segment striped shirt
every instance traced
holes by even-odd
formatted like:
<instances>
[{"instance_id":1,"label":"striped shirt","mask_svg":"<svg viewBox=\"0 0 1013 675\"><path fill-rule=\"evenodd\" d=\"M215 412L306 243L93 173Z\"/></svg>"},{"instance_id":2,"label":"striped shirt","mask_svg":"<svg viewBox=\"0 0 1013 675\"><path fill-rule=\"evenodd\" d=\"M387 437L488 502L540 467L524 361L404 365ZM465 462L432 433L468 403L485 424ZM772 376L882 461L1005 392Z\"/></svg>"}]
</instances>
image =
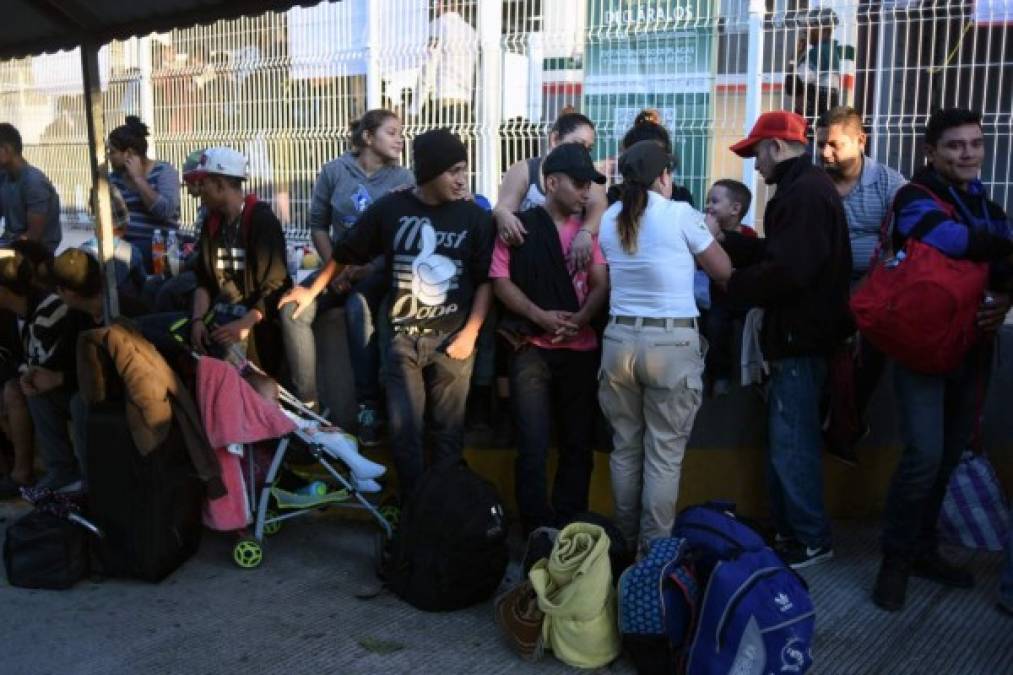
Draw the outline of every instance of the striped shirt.
<instances>
[{"instance_id":1,"label":"striped shirt","mask_svg":"<svg viewBox=\"0 0 1013 675\"><path fill-rule=\"evenodd\" d=\"M66 327L63 325L68 309L56 294L51 294L46 297L35 307L25 325L24 332L24 349L28 366L49 366L60 350L64 348Z\"/></svg>"},{"instance_id":2,"label":"striped shirt","mask_svg":"<svg viewBox=\"0 0 1013 675\"><path fill-rule=\"evenodd\" d=\"M146 259L150 257L151 238L155 229L177 229L180 213L180 181L178 173L171 164L164 162L155 162L146 178L148 185L160 196L150 208L145 205L140 193L131 187L125 172L116 171L110 172L110 182L120 191L129 211L129 223L125 239L140 248Z\"/></svg>"},{"instance_id":3,"label":"striped shirt","mask_svg":"<svg viewBox=\"0 0 1013 675\"><path fill-rule=\"evenodd\" d=\"M852 281L861 277L868 271L872 257L879 243L882 224L891 207L896 193L907 181L899 172L884 165L869 157L864 157L861 176L858 182L849 193L842 198L848 224L852 251Z\"/></svg>"}]
</instances>

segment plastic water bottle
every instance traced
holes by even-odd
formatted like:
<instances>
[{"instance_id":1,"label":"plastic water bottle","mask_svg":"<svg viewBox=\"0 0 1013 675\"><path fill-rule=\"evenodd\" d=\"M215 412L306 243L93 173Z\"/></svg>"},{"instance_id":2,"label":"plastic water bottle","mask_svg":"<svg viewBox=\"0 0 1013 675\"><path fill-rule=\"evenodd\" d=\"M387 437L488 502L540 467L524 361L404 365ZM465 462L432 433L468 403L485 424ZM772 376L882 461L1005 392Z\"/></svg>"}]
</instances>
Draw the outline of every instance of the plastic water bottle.
<instances>
[{"instance_id":1,"label":"plastic water bottle","mask_svg":"<svg viewBox=\"0 0 1013 675\"><path fill-rule=\"evenodd\" d=\"M166 246L161 229L155 229L152 238L151 247L152 269L153 274L157 276L163 276L165 269L165 258Z\"/></svg>"},{"instance_id":2,"label":"plastic water bottle","mask_svg":"<svg viewBox=\"0 0 1013 675\"><path fill-rule=\"evenodd\" d=\"M171 276L175 277L179 274L180 260L181 256L178 238L175 230L169 230L167 234L166 247L166 251L169 269Z\"/></svg>"},{"instance_id":3,"label":"plastic water bottle","mask_svg":"<svg viewBox=\"0 0 1013 675\"><path fill-rule=\"evenodd\" d=\"M327 494L327 485L322 481L316 480L296 490L296 494L307 496L323 496Z\"/></svg>"}]
</instances>

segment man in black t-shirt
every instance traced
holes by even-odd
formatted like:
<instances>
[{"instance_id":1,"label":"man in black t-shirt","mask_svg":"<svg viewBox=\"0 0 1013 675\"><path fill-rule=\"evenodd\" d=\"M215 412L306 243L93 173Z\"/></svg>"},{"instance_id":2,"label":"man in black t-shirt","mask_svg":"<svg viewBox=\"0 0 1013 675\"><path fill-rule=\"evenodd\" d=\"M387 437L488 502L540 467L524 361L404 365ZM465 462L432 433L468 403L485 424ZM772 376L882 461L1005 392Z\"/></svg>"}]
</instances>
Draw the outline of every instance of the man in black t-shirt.
<instances>
[{"instance_id":1,"label":"man in black t-shirt","mask_svg":"<svg viewBox=\"0 0 1013 675\"><path fill-rule=\"evenodd\" d=\"M384 255L390 290L390 319L394 334L390 347L387 397L392 449L402 494L408 495L423 470L423 432L432 437L432 461L460 455L463 445L463 422L477 336L492 300L487 278L494 237L491 216L466 198L467 194L467 151L459 139L444 128L416 136L413 148L416 189L391 193L374 202L359 218L349 235L334 248L332 257L311 287L297 287L283 297L280 304L296 303L295 317L314 299L346 264L364 264L379 255Z\"/></svg>"}]
</instances>

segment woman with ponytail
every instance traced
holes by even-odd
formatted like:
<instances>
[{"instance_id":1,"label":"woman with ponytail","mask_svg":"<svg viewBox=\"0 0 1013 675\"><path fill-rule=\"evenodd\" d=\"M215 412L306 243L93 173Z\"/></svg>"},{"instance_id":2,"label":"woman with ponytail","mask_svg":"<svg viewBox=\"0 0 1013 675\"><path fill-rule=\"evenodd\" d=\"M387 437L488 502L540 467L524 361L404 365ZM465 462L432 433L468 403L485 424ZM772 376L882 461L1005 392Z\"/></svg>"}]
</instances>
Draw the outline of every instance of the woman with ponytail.
<instances>
[{"instance_id":1,"label":"woman with ponytail","mask_svg":"<svg viewBox=\"0 0 1013 675\"><path fill-rule=\"evenodd\" d=\"M632 126L621 140L619 147L620 153L641 141L649 140L655 142L667 152L671 154L673 159L671 169L673 173L678 170L678 156L674 153L671 137L667 129L663 126L660 113L655 109L649 108L641 111L636 117ZM694 199L691 193L686 187L673 183L671 199L675 201L681 201L695 207ZM618 182L610 187L607 194L607 201L610 205L621 199L623 184Z\"/></svg>"},{"instance_id":2,"label":"woman with ponytail","mask_svg":"<svg viewBox=\"0 0 1013 675\"><path fill-rule=\"evenodd\" d=\"M177 170L169 163L147 158L149 128L135 116L128 116L124 124L116 128L109 134L107 152L110 169L110 181L119 191L128 208L129 221L124 239L137 247L143 257L145 269L150 273L152 269L151 244L154 229L170 230L178 228L180 209L180 179Z\"/></svg>"},{"instance_id":3,"label":"woman with ponytail","mask_svg":"<svg viewBox=\"0 0 1013 675\"><path fill-rule=\"evenodd\" d=\"M652 139L633 144L618 159L623 182L622 200L612 205L602 217L599 242L611 276L610 317L604 334L599 395L600 406L613 429L613 449L610 460L616 522L631 548L643 547L654 538L669 536L673 524L684 450L702 397L705 343L699 335L693 280L697 263L718 283L725 283L731 274L731 263L705 222L704 215L685 203L672 201L671 155Z\"/></svg>"}]
</instances>

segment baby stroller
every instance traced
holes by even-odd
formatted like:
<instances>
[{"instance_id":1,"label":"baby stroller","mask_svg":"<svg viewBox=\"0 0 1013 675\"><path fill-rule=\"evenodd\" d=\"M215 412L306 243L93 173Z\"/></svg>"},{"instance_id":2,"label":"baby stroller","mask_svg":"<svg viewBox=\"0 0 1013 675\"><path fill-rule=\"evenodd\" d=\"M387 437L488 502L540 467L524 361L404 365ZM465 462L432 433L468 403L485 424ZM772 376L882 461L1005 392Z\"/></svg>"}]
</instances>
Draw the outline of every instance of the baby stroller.
<instances>
[{"instance_id":1,"label":"baby stroller","mask_svg":"<svg viewBox=\"0 0 1013 675\"><path fill-rule=\"evenodd\" d=\"M255 568L262 563L264 537L278 532L285 520L334 506L363 510L377 523L387 538L392 532L393 510L374 504L363 492L362 481L355 478L356 455L354 438L343 433L354 452L341 453L320 442L320 435L309 425L300 426L292 420L305 419L329 427L330 421L311 410L285 389L278 387L280 406L261 397L241 375L251 372L265 374L245 359L234 358L237 365L191 352L197 360L197 399L209 440L218 453L228 495L205 505L205 524L220 531L241 531L241 537L233 548L233 561L242 568ZM265 474L258 457L265 441L271 441L270 462ZM297 453L314 470L308 473L306 464L298 468L289 465ZM325 479L304 485L313 476ZM359 458L358 462L373 465L370 461Z\"/></svg>"}]
</instances>

